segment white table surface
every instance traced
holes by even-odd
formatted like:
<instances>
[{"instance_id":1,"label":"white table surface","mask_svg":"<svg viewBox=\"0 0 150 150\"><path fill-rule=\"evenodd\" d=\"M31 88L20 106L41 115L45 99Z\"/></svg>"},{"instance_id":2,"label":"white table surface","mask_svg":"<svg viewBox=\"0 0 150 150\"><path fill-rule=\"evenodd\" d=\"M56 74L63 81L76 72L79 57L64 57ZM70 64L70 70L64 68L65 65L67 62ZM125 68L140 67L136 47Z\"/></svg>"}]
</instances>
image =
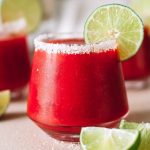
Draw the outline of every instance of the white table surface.
<instances>
[{"instance_id":1,"label":"white table surface","mask_svg":"<svg viewBox=\"0 0 150 150\"><path fill-rule=\"evenodd\" d=\"M76 144L60 142L51 138L44 132L31 121L26 115L26 101L20 100L18 101L12 101L9 106L6 113L2 119L1 117L0 124L0 150L80 150L80 146ZM130 108L130 112L128 118L128 120L140 122L150 122L150 86L149 88L142 90L135 91L133 90L128 91L128 96Z\"/></svg>"}]
</instances>

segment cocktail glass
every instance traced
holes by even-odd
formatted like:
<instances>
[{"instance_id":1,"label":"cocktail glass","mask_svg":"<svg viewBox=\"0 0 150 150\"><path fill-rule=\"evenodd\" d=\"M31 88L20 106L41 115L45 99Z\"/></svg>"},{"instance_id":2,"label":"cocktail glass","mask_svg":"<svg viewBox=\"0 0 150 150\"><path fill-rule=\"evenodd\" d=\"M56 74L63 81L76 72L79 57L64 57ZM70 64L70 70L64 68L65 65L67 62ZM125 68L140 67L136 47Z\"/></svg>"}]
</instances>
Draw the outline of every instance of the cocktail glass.
<instances>
[{"instance_id":1,"label":"cocktail glass","mask_svg":"<svg viewBox=\"0 0 150 150\"><path fill-rule=\"evenodd\" d=\"M148 30L145 26L144 33L144 39L140 49L137 54L130 59L124 62L122 62L123 71L124 77L126 81L126 84L127 88L134 89L141 89L147 86L148 84L148 79L150 72L150 55L150 51L148 43Z\"/></svg>"},{"instance_id":2,"label":"cocktail glass","mask_svg":"<svg viewBox=\"0 0 150 150\"><path fill-rule=\"evenodd\" d=\"M49 34L41 35L35 39L35 50L32 69L28 102L28 116L40 127L53 137L60 140L71 141L78 141L81 128L87 126L97 126L112 127L116 126L119 121L127 115L128 111L128 105L125 87L119 58L115 40L106 41L96 44L85 44L82 35L71 33L69 34Z\"/></svg>"},{"instance_id":3,"label":"cocktail glass","mask_svg":"<svg viewBox=\"0 0 150 150\"><path fill-rule=\"evenodd\" d=\"M17 98L21 98L25 94L23 92L29 80L30 76L30 65L29 52L25 31L24 33L25 24L24 20L20 19L19 20L12 22L5 23L0 25L0 73L0 90L10 89L12 93L12 98L17 99Z\"/></svg>"}]
</instances>

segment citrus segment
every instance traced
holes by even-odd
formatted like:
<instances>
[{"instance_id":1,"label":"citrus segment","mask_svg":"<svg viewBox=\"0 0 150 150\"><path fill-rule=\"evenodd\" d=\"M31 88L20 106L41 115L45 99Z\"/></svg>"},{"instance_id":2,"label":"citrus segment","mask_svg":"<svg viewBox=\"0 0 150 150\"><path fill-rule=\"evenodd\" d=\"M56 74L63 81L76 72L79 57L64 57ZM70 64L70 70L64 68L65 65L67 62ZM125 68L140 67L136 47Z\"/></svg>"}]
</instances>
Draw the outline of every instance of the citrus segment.
<instances>
[{"instance_id":1,"label":"citrus segment","mask_svg":"<svg viewBox=\"0 0 150 150\"><path fill-rule=\"evenodd\" d=\"M150 8L150 0L131 0L129 1L132 8L139 13L140 16L143 20L145 25L149 27L150 27L150 10L149 12Z\"/></svg>"},{"instance_id":2,"label":"citrus segment","mask_svg":"<svg viewBox=\"0 0 150 150\"><path fill-rule=\"evenodd\" d=\"M143 35L144 31L143 30L143 24L141 20L137 14L131 9L125 6L118 4L108 4L110 5L105 5L97 8L88 18L85 24L84 33L84 35L86 43L98 43L98 42L112 39L116 39L118 47L120 58L122 61L127 59L136 54L143 40Z\"/></svg>"},{"instance_id":3,"label":"citrus segment","mask_svg":"<svg viewBox=\"0 0 150 150\"><path fill-rule=\"evenodd\" d=\"M140 135L138 130L131 130L115 129L111 129L96 127L88 127L86 128L82 128L80 136L80 142L83 149L84 150L137 150L138 147L140 142Z\"/></svg>"},{"instance_id":4,"label":"citrus segment","mask_svg":"<svg viewBox=\"0 0 150 150\"><path fill-rule=\"evenodd\" d=\"M136 129L140 131L141 133L141 143L138 150L149 150L150 148L150 123L140 123L128 122L124 120L122 120L120 124L120 128L123 129Z\"/></svg>"},{"instance_id":5,"label":"citrus segment","mask_svg":"<svg viewBox=\"0 0 150 150\"><path fill-rule=\"evenodd\" d=\"M6 91L0 91L0 116L2 116L5 112L10 101L10 91L8 90L4 90Z\"/></svg>"},{"instance_id":6,"label":"citrus segment","mask_svg":"<svg viewBox=\"0 0 150 150\"><path fill-rule=\"evenodd\" d=\"M39 0L2 0L1 5L1 13L2 21L4 22L8 22L17 20L21 18L24 18L26 20L27 26L27 31L30 32L36 29L40 23L41 22L42 14L42 9L41 4Z\"/></svg>"}]
</instances>

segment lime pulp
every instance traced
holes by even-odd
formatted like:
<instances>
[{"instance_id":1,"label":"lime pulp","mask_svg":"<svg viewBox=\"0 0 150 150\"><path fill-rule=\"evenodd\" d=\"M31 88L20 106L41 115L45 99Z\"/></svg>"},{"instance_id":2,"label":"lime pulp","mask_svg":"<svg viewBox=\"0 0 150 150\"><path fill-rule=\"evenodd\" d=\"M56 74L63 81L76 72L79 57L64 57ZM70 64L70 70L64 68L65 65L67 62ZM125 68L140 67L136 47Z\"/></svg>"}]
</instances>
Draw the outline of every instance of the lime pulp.
<instances>
[{"instance_id":1,"label":"lime pulp","mask_svg":"<svg viewBox=\"0 0 150 150\"><path fill-rule=\"evenodd\" d=\"M110 4L108 5L104 5L97 8L88 18L85 24L84 31L84 36L86 43L98 43L102 41L113 39L115 39L117 43L117 48L119 52L120 58L122 61L127 59L135 55L139 49L143 40L143 35L144 33L143 28L143 24L139 16L130 8L129 7L118 4Z\"/></svg>"},{"instance_id":2,"label":"lime pulp","mask_svg":"<svg viewBox=\"0 0 150 150\"><path fill-rule=\"evenodd\" d=\"M138 130L112 129L103 128L97 127L85 127L87 128L82 128L80 136L80 142L83 150L137 150L138 147L140 142L140 134Z\"/></svg>"},{"instance_id":3,"label":"lime pulp","mask_svg":"<svg viewBox=\"0 0 150 150\"><path fill-rule=\"evenodd\" d=\"M5 22L9 22L17 20L21 18L25 19L27 26L27 32L29 32L33 31L37 28L41 21L42 17L42 9L40 0L2 0L1 5L1 17L2 17L1 21L5 23Z\"/></svg>"},{"instance_id":4,"label":"lime pulp","mask_svg":"<svg viewBox=\"0 0 150 150\"><path fill-rule=\"evenodd\" d=\"M141 133L141 142L139 147L138 150L149 150L150 148L150 123L142 123L128 122L124 120L122 120L120 124L120 128L123 129L136 129L140 131Z\"/></svg>"},{"instance_id":5,"label":"lime pulp","mask_svg":"<svg viewBox=\"0 0 150 150\"><path fill-rule=\"evenodd\" d=\"M0 91L0 116L2 116L5 112L10 101L10 91L8 90L3 90L5 91Z\"/></svg>"}]
</instances>

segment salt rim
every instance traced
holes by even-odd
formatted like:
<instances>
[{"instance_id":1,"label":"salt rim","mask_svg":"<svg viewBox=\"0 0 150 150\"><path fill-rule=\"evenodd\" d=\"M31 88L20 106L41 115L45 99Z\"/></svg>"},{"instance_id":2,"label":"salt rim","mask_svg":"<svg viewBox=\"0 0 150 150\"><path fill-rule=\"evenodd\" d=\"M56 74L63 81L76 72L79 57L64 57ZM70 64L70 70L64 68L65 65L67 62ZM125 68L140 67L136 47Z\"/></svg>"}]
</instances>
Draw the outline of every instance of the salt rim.
<instances>
[{"instance_id":1,"label":"salt rim","mask_svg":"<svg viewBox=\"0 0 150 150\"><path fill-rule=\"evenodd\" d=\"M2 24L1 26L0 24L0 34L6 35L7 34L19 33L21 31L26 29L27 24L25 19L24 18L20 18L20 19L14 21L3 23Z\"/></svg>"},{"instance_id":2,"label":"salt rim","mask_svg":"<svg viewBox=\"0 0 150 150\"><path fill-rule=\"evenodd\" d=\"M54 38L55 36L56 35L59 37L59 35L66 35L60 33L60 34L44 34L40 35L34 40L35 50L36 51L40 50L45 51L50 54L53 53L57 54L56 53L73 54L81 54L95 52L93 53L105 52L111 50L116 50L117 46L116 40L114 39L109 40L100 42L101 43L91 44L67 44L47 43L43 40L53 39L58 40L56 39L60 39L60 38ZM72 35L71 32L70 35ZM68 35L70 34L65 34ZM65 37L64 39L66 39Z\"/></svg>"}]
</instances>

